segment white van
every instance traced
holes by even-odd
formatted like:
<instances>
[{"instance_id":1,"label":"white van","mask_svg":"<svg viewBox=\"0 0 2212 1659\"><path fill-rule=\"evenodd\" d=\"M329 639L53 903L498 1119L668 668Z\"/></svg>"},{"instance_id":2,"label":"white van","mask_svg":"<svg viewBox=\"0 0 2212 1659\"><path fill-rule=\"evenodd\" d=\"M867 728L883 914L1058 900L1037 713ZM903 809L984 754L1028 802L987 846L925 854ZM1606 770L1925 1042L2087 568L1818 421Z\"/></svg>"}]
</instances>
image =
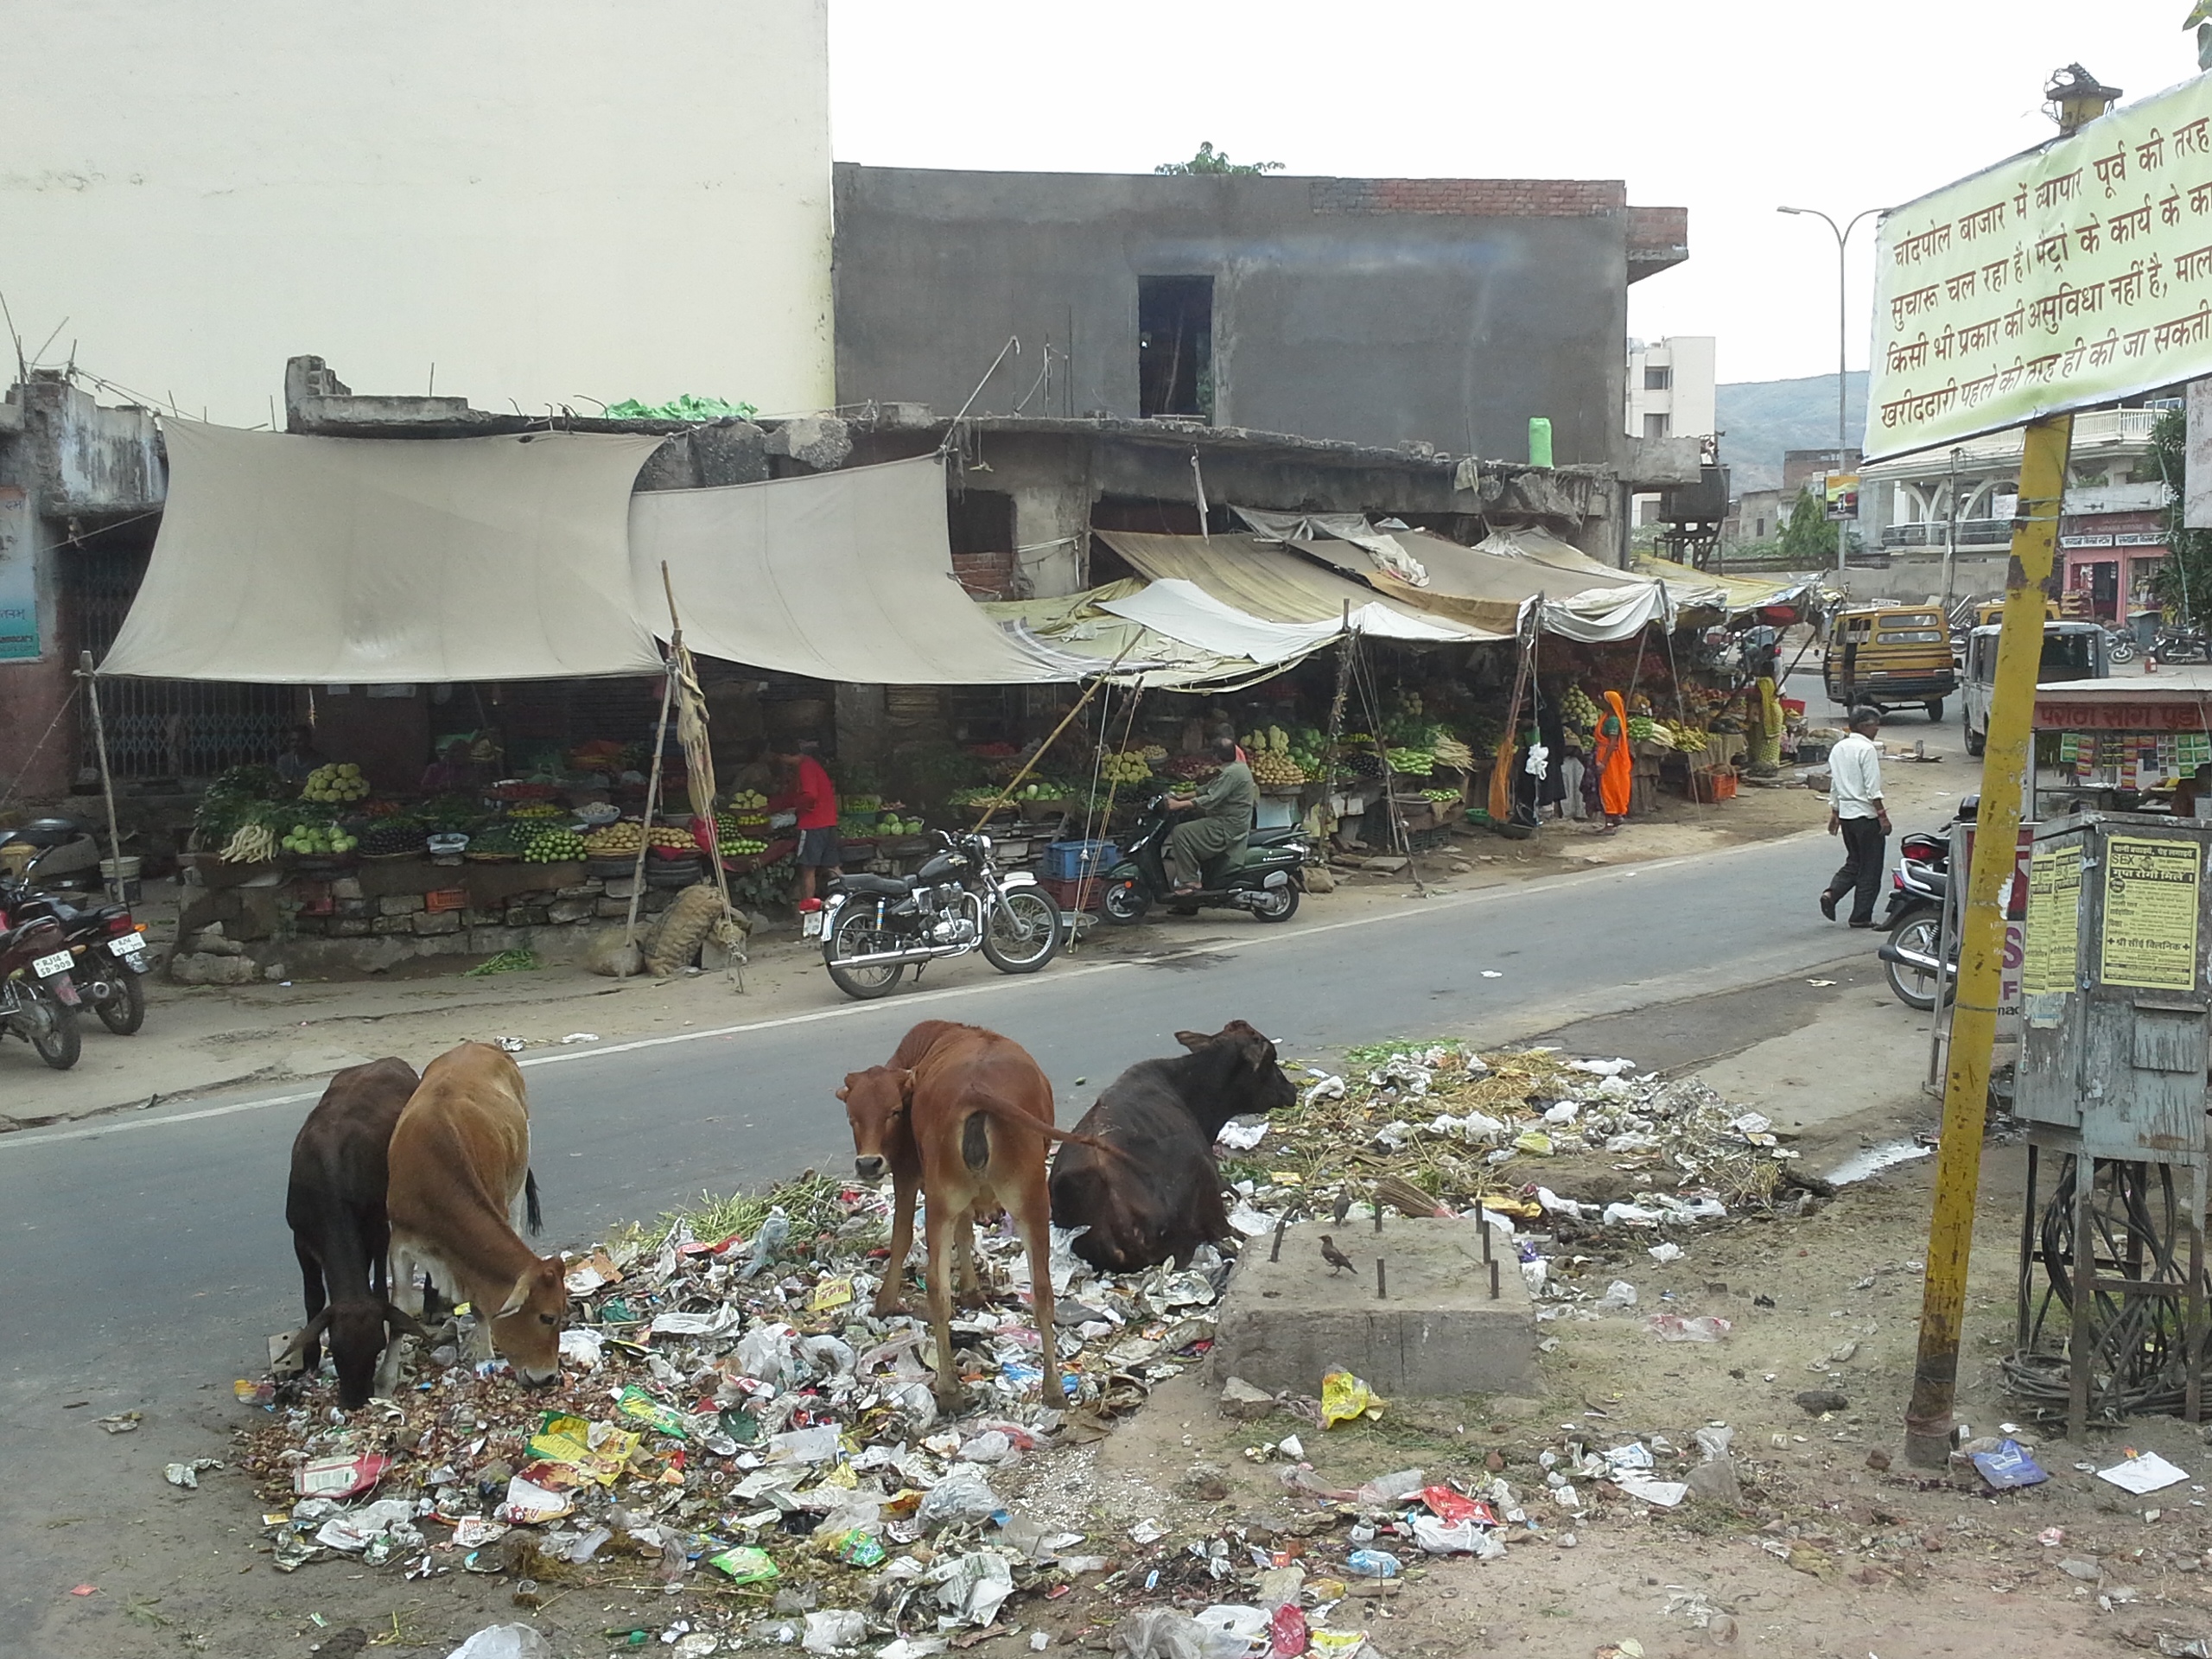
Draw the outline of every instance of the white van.
<instances>
[{"instance_id":1,"label":"white van","mask_svg":"<svg viewBox=\"0 0 2212 1659\"><path fill-rule=\"evenodd\" d=\"M2049 621L2045 623L2037 683L2109 677L2108 635L2101 624L2081 621ZM1975 626L1967 636L1962 685L1967 753L1979 757L1985 751L2001 625Z\"/></svg>"}]
</instances>

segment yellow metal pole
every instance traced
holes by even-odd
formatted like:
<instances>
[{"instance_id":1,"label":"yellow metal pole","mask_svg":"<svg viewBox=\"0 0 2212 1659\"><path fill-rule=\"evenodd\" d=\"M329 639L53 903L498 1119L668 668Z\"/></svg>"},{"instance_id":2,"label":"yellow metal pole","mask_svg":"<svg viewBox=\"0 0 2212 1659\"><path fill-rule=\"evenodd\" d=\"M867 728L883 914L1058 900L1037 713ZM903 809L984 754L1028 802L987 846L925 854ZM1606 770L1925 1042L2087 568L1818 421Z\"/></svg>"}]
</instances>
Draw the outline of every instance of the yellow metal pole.
<instances>
[{"instance_id":1,"label":"yellow metal pole","mask_svg":"<svg viewBox=\"0 0 2212 1659\"><path fill-rule=\"evenodd\" d=\"M2052 572L2072 423L2069 414L2036 422L2027 428L1988 728L1980 810L1960 938L1959 963L1914 1384L1905 1421L1906 1455L1916 1466L1940 1467L1948 1460L1993 1046L2000 999L2005 920L2000 897L2013 870L2032 733L2034 693L2042 649L2046 582Z\"/></svg>"}]
</instances>

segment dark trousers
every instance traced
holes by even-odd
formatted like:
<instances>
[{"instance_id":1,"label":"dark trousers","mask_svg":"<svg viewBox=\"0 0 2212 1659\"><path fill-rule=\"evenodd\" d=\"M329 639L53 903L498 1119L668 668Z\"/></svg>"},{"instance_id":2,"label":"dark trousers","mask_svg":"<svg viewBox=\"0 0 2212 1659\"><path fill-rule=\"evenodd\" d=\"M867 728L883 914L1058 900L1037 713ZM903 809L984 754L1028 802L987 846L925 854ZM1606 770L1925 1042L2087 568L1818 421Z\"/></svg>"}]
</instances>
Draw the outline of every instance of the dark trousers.
<instances>
[{"instance_id":1,"label":"dark trousers","mask_svg":"<svg viewBox=\"0 0 2212 1659\"><path fill-rule=\"evenodd\" d=\"M1840 820L1840 833L1846 852L1845 862L1828 883L1827 892L1839 902L1846 893L1853 893L1851 919L1853 924L1870 925L1886 872L1885 858L1885 835L1878 818L1846 817Z\"/></svg>"}]
</instances>

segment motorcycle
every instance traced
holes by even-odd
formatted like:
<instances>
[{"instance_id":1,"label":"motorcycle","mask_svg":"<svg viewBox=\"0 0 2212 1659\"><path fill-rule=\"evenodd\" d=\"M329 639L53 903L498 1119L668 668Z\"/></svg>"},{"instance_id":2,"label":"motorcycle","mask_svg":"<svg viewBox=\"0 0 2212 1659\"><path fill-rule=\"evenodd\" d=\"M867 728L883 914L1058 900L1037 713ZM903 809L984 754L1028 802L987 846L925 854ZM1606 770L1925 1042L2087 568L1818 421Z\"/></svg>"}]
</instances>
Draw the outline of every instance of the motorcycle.
<instances>
[{"instance_id":1,"label":"motorcycle","mask_svg":"<svg viewBox=\"0 0 2212 1659\"><path fill-rule=\"evenodd\" d=\"M1173 815L1164 807L1165 795L1157 795L1147 804L1122 861L1105 874L1101 895L1101 915L1109 925L1131 925L1141 920L1155 902L1185 915L1205 906L1246 910L1266 924L1285 922L1295 914L1300 900L1299 874L1310 851L1297 828L1253 832L1242 860L1231 869L1215 861L1202 872L1200 891L1185 894L1175 893L1164 862Z\"/></svg>"},{"instance_id":2,"label":"motorcycle","mask_svg":"<svg viewBox=\"0 0 2212 1659\"><path fill-rule=\"evenodd\" d=\"M139 979L150 969L142 925L136 924L127 906L116 905L79 909L52 895L36 893L24 884L0 880L0 920L16 925L46 916L60 926L75 959L70 975L83 1002L89 1005L108 1029L118 1035L132 1035L143 1027L146 998Z\"/></svg>"},{"instance_id":3,"label":"motorcycle","mask_svg":"<svg viewBox=\"0 0 2212 1659\"><path fill-rule=\"evenodd\" d=\"M33 849L16 872L18 878L43 890L96 891L102 887L99 846L88 828L76 820L58 817L36 819L15 830L0 830L0 849L12 847Z\"/></svg>"},{"instance_id":4,"label":"motorcycle","mask_svg":"<svg viewBox=\"0 0 2212 1659\"><path fill-rule=\"evenodd\" d=\"M0 1037L13 1034L26 1039L47 1065L56 1070L67 1070L76 1063L81 1052L81 1034L74 1020L79 1000L71 973L75 959L57 922L41 916L0 931Z\"/></svg>"},{"instance_id":5,"label":"motorcycle","mask_svg":"<svg viewBox=\"0 0 2212 1659\"><path fill-rule=\"evenodd\" d=\"M2161 666L2212 662L2212 646L2209 646L2206 636L2202 631L2184 628L2160 628L2150 650L2150 660Z\"/></svg>"},{"instance_id":6,"label":"motorcycle","mask_svg":"<svg viewBox=\"0 0 2212 1659\"><path fill-rule=\"evenodd\" d=\"M938 833L944 846L912 876L892 878L856 873L834 878L821 908L803 912L803 937L820 939L829 976L849 996L868 1001L890 993L912 965L918 976L928 963L978 951L999 971L1010 975L1036 972L1057 955L1064 939L1060 908L1028 872L999 873L991 857L991 839L979 834Z\"/></svg>"},{"instance_id":7,"label":"motorcycle","mask_svg":"<svg viewBox=\"0 0 2212 1659\"><path fill-rule=\"evenodd\" d=\"M1892 993L1907 1006L1923 1012L1935 1008L1939 990L1947 1001L1955 992L1955 941L1948 963L1939 962L1943 910L1947 897L1951 839L1947 828L1943 832L1910 834L1903 838L1886 906L1879 924L1889 934L1878 952ZM1963 797L1955 822L1974 822L1978 811L1979 796Z\"/></svg>"},{"instance_id":8,"label":"motorcycle","mask_svg":"<svg viewBox=\"0 0 2212 1659\"><path fill-rule=\"evenodd\" d=\"M2108 659L2111 663L2122 664L2133 661L2138 654L2138 643L2133 631L2126 627L2115 626L2108 628Z\"/></svg>"}]
</instances>

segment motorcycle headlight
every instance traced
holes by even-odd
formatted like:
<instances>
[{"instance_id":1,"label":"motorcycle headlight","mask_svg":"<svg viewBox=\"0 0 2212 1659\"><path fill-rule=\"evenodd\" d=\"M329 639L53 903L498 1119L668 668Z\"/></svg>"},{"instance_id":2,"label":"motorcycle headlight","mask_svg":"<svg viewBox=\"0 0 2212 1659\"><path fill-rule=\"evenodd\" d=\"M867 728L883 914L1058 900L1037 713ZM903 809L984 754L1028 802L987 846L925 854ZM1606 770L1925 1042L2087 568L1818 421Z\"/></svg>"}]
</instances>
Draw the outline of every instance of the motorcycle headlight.
<instances>
[{"instance_id":1,"label":"motorcycle headlight","mask_svg":"<svg viewBox=\"0 0 2212 1659\"><path fill-rule=\"evenodd\" d=\"M978 840L982 851L988 855L991 850L993 844L991 838L987 836L980 836Z\"/></svg>"}]
</instances>

